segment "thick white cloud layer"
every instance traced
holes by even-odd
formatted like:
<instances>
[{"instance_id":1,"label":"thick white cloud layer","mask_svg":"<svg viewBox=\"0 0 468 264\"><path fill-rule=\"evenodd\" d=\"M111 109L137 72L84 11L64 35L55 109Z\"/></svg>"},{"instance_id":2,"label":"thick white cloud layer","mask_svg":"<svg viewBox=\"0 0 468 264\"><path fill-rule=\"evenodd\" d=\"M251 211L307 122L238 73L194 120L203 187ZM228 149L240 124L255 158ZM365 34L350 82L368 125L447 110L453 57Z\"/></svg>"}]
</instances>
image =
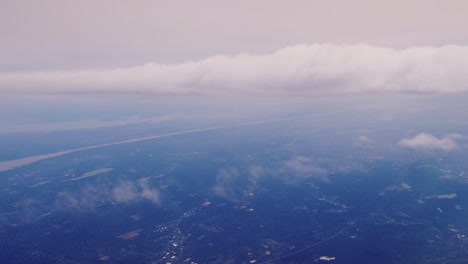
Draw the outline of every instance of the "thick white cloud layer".
<instances>
[{"instance_id":1,"label":"thick white cloud layer","mask_svg":"<svg viewBox=\"0 0 468 264\"><path fill-rule=\"evenodd\" d=\"M453 150L459 147L459 146L454 139L463 138L463 136L459 134L451 134L447 135L440 139L429 134L425 133L421 133L412 138L405 138L399 141L399 145L412 148L419 149L438 149L448 151Z\"/></svg>"},{"instance_id":2,"label":"thick white cloud layer","mask_svg":"<svg viewBox=\"0 0 468 264\"><path fill-rule=\"evenodd\" d=\"M320 45L306 45L287 47L271 54L258 55L242 54L235 56L213 56L202 60L170 65L151 63L138 67L128 68L97 70L15 73L8 72L0 74L0 93L61 94L86 93L143 93L159 95L328 95L382 93L455 93L468 91L468 46L416 47L401 50L367 45L342 45L322 44Z\"/></svg>"}]
</instances>

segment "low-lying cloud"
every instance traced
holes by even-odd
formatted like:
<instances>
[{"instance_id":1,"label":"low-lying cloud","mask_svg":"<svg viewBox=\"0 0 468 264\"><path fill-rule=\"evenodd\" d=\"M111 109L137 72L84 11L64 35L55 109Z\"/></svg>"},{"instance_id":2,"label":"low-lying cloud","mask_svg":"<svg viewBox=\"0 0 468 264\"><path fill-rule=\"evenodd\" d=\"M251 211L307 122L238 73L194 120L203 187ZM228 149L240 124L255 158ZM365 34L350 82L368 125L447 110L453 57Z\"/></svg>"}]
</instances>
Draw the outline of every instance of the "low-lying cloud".
<instances>
[{"instance_id":1,"label":"low-lying cloud","mask_svg":"<svg viewBox=\"0 0 468 264\"><path fill-rule=\"evenodd\" d=\"M318 179L324 182L329 182L328 176L328 171L325 169L317 166L314 159L302 156L298 156L293 159L286 161L284 167L280 171L281 175L285 182L292 183L297 183L305 179L313 178Z\"/></svg>"},{"instance_id":2,"label":"low-lying cloud","mask_svg":"<svg viewBox=\"0 0 468 264\"><path fill-rule=\"evenodd\" d=\"M319 44L287 47L270 54L254 55L245 53L234 56L221 55L209 57L203 60L170 65L166 64L152 63L137 67L96 70L40 72L6 72L0 74L0 93L52 94L137 93L160 95L267 95L271 96L294 95L330 95L384 93L455 93L468 91L468 46L417 47L398 49L366 45L344 45Z\"/></svg>"},{"instance_id":3,"label":"low-lying cloud","mask_svg":"<svg viewBox=\"0 0 468 264\"><path fill-rule=\"evenodd\" d=\"M135 181L124 181L118 182L115 186L110 184L87 185L75 191L69 191L59 192L56 201L56 209L73 209L84 212L94 211L105 202L114 203L126 203L148 201L159 206L161 203L161 195L160 190L151 186L147 177L134 182Z\"/></svg>"},{"instance_id":4,"label":"low-lying cloud","mask_svg":"<svg viewBox=\"0 0 468 264\"><path fill-rule=\"evenodd\" d=\"M464 137L461 135L456 133L452 134L446 135L440 139L430 134L426 133L421 133L411 138L405 138L399 141L399 145L415 149L429 149L450 151L458 148L459 146L455 140Z\"/></svg>"},{"instance_id":5,"label":"low-lying cloud","mask_svg":"<svg viewBox=\"0 0 468 264\"><path fill-rule=\"evenodd\" d=\"M113 192L113 199L117 202L128 202L138 200L148 200L155 204L160 204L160 195L159 190L149 186L148 179L138 180L138 186L132 182L126 181L128 182L121 182L117 187L113 189L112 194Z\"/></svg>"},{"instance_id":6,"label":"low-lying cloud","mask_svg":"<svg viewBox=\"0 0 468 264\"><path fill-rule=\"evenodd\" d=\"M221 169L216 176L216 184L212 187L213 192L217 195L233 201L238 201L242 196L249 195L260 188L267 181L278 181L287 184L299 184L307 180L317 180L328 183L330 181L327 170L319 166L316 161L312 158L301 156L296 156L291 159L277 163L270 167L255 165L250 166L246 172L241 172L234 168Z\"/></svg>"}]
</instances>

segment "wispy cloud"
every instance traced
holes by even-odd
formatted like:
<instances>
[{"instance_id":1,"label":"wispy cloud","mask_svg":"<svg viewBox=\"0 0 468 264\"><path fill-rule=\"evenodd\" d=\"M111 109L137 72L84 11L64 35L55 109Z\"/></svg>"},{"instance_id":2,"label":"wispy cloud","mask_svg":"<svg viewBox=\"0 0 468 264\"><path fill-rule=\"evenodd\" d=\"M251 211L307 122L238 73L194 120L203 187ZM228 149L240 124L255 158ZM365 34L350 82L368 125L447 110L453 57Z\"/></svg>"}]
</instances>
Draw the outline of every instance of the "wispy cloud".
<instances>
[{"instance_id":1,"label":"wispy cloud","mask_svg":"<svg viewBox=\"0 0 468 264\"><path fill-rule=\"evenodd\" d=\"M368 144L374 143L374 141L368 137L364 136L363 137L362 135L358 137L359 142L363 143Z\"/></svg>"},{"instance_id":2,"label":"wispy cloud","mask_svg":"<svg viewBox=\"0 0 468 264\"><path fill-rule=\"evenodd\" d=\"M258 55L250 54L240 54L236 56L214 56L198 61L193 61L177 64L169 64L149 63L140 67L96 70L15 73L8 72L0 74L0 93L60 94L89 93L142 93L160 95L305 95L333 95L375 93L455 93L468 91L468 75L465 71L468 67L468 46L418 47L403 49L396 49L367 45L345 45L321 44L319 45L303 45L288 47L269 54Z\"/></svg>"},{"instance_id":3,"label":"wispy cloud","mask_svg":"<svg viewBox=\"0 0 468 264\"><path fill-rule=\"evenodd\" d=\"M238 170L233 168L225 169L220 170L216 176L216 185L212 188L215 194L222 197L226 198L230 200L237 200L242 192L242 188L245 187L238 184L241 176Z\"/></svg>"},{"instance_id":4,"label":"wispy cloud","mask_svg":"<svg viewBox=\"0 0 468 264\"><path fill-rule=\"evenodd\" d=\"M113 199L117 202L127 202L139 200L143 199L144 200L148 200L155 204L161 204L159 189L153 188L149 185L148 179L138 180L138 185L132 182L126 181L127 182L122 182L116 187L112 191L113 195Z\"/></svg>"},{"instance_id":5,"label":"wispy cloud","mask_svg":"<svg viewBox=\"0 0 468 264\"><path fill-rule=\"evenodd\" d=\"M114 185L109 184L87 185L75 191L66 191L58 193L55 203L55 209L63 210L64 209L73 209L84 212L94 211L105 202L114 203L128 203L145 201L149 201L157 205L161 205L161 194L159 189L152 187L148 179L141 179L135 182L133 181L121 181Z\"/></svg>"},{"instance_id":6,"label":"wispy cloud","mask_svg":"<svg viewBox=\"0 0 468 264\"><path fill-rule=\"evenodd\" d=\"M237 201L243 196L248 195L252 192L256 191L260 188L263 188L268 181L278 181L285 184L299 184L307 180L318 180L324 182L330 182L328 175L328 171L318 165L315 159L303 156L297 156L288 160L279 162L271 167L266 167L258 165L252 165L245 171L240 171L234 168L221 169L216 176L216 182L212 189L216 195L223 197L232 201Z\"/></svg>"},{"instance_id":7,"label":"wispy cloud","mask_svg":"<svg viewBox=\"0 0 468 264\"><path fill-rule=\"evenodd\" d=\"M278 171L279 177L283 179L284 182L288 183L292 183L296 184L306 179L318 179L324 182L329 182L328 176L328 172L326 169L322 168L317 165L315 160L311 158L302 156L298 156L284 162L284 166Z\"/></svg>"},{"instance_id":8,"label":"wispy cloud","mask_svg":"<svg viewBox=\"0 0 468 264\"><path fill-rule=\"evenodd\" d=\"M426 133L421 133L411 138L404 138L399 141L399 145L411 148L418 149L436 149L448 151L453 150L458 148L459 146L455 140L456 139L464 138L462 137L464 136L456 133L446 135L442 138L438 138L430 134Z\"/></svg>"}]
</instances>

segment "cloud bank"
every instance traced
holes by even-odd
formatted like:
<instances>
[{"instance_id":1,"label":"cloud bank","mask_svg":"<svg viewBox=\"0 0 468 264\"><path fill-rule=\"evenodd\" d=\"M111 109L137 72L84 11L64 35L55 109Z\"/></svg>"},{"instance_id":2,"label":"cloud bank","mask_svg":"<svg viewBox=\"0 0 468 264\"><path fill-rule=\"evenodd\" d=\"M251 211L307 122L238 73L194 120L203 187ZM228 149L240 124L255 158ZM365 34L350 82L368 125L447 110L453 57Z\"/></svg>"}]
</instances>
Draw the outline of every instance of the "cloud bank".
<instances>
[{"instance_id":1,"label":"cloud bank","mask_svg":"<svg viewBox=\"0 0 468 264\"><path fill-rule=\"evenodd\" d=\"M453 150L459 147L455 139L463 138L463 136L459 134L451 134L447 135L440 139L431 135L427 133L421 133L412 138L405 138L399 141L399 145L411 148L418 149L432 149L436 150L436 149L448 151Z\"/></svg>"},{"instance_id":2,"label":"cloud bank","mask_svg":"<svg viewBox=\"0 0 468 264\"><path fill-rule=\"evenodd\" d=\"M209 57L203 60L174 64L149 63L140 67L94 70L42 72L8 72L0 73L0 93L56 94L131 93L138 93L160 95L207 95L211 96L240 95L280 96L287 95L334 95L380 93L456 93L468 91L468 46L416 47L404 49L396 49L366 45L346 45L319 44L293 46L282 49L270 54L254 55L245 53L234 56L221 55Z\"/></svg>"}]
</instances>

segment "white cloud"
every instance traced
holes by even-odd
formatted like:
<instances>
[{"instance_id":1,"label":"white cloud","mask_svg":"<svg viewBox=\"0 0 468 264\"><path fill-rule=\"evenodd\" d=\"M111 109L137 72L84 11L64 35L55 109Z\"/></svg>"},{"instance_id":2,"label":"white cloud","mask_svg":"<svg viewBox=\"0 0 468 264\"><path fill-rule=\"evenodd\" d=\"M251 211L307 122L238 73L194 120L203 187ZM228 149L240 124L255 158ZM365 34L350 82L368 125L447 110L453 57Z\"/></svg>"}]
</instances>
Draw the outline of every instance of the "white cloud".
<instances>
[{"instance_id":1,"label":"white cloud","mask_svg":"<svg viewBox=\"0 0 468 264\"><path fill-rule=\"evenodd\" d=\"M277 181L287 184L299 184L304 181L314 179L326 182L330 182L327 170L318 166L315 160L311 158L302 156L297 156L289 160L283 161L269 167L265 167L257 165L251 165L245 173L234 168L221 169L216 176L216 182L212 189L214 194L232 201L237 201L243 196L250 195L251 192L255 192L263 189L265 183L270 180Z\"/></svg>"},{"instance_id":2,"label":"white cloud","mask_svg":"<svg viewBox=\"0 0 468 264\"><path fill-rule=\"evenodd\" d=\"M126 202L130 201L135 200L138 198L138 194L134 184L131 182L121 182L117 187L113 189L113 197L115 201L120 203L122 202Z\"/></svg>"},{"instance_id":3,"label":"white cloud","mask_svg":"<svg viewBox=\"0 0 468 264\"><path fill-rule=\"evenodd\" d=\"M122 203L128 203L148 200L153 203L158 205L161 204L161 194L159 190L160 189L152 188L148 180L149 179L141 179L136 182L128 181L122 181L113 187L108 184L92 185L88 185L74 192L59 192L56 202L57 209L65 209L72 208L83 212L96 210L104 203L102 201Z\"/></svg>"},{"instance_id":4,"label":"white cloud","mask_svg":"<svg viewBox=\"0 0 468 264\"><path fill-rule=\"evenodd\" d=\"M457 134L455 133L446 135L440 139L427 133L421 133L411 138L404 138L399 141L399 145L411 148L418 149L438 149L448 151L453 150L459 147L455 139L463 138L463 135Z\"/></svg>"},{"instance_id":5,"label":"white cloud","mask_svg":"<svg viewBox=\"0 0 468 264\"><path fill-rule=\"evenodd\" d=\"M314 159L302 156L299 156L284 162L284 167L280 170L283 178L285 182L292 183L297 183L305 179L312 178L318 179L325 182L329 182L330 181L327 176L328 174L327 170L323 168L317 166Z\"/></svg>"},{"instance_id":6,"label":"white cloud","mask_svg":"<svg viewBox=\"0 0 468 264\"><path fill-rule=\"evenodd\" d=\"M287 47L276 52L262 55L240 54L236 56L213 56L202 60L169 65L150 63L139 67L98 70L40 72L27 73L23 72L6 72L0 74L0 93L66 94L83 93L143 93L159 95L329 95L376 93L455 93L468 91L468 46L416 47L401 50L367 45L346 45L319 44Z\"/></svg>"},{"instance_id":7,"label":"white cloud","mask_svg":"<svg viewBox=\"0 0 468 264\"><path fill-rule=\"evenodd\" d=\"M216 184L212 189L216 195L226 198L230 200L237 200L240 193L242 193L241 189L245 186L241 186L238 181L239 181L241 176L238 170L231 168L226 169L221 169L216 176Z\"/></svg>"},{"instance_id":8,"label":"white cloud","mask_svg":"<svg viewBox=\"0 0 468 264\"><path fill-rule=\"evenodd\" d=\"M121 182L118 186L113 189L113 199L117 202L126 202L139 200L144 199L151 201L152 203L159 204L161 203L160 194L159 189L151 188L149 184L148 179L143 179L138 181L140 189L132 182L127 181L125 182Z\"/></svg>"},{"instance_id":9,"label":"white cloud","mask_svg":"<svg viewBox=\"0 0 468 264\"><path fill-rule=\"evenodd\" d=\"M152 203L159 204L161 203L160 194L159 190L154 188L151 188L149 184L148 179L144 179L139 181L140 186L142 190L141 191L141 197L151 201Z\"/></svg>"},{"instance_id":10,"label":"white cloud","mask_svg":"<svg viewBox=\"0 0 468 264\"><path fill-rule=\"evenodd\" d=\"M362 135L358 137L358 140L362 143L372 143L375 142L371 139L365 136L362 136Z\"/></svg>"},{"instance_id":11,"label":"white cloud","mask_svg":"<svg viewBox=\"0 0 468 264\"><path fill-rule=\"evenodd\" d=\"M303 156L297 156L290 159L279 163L280 168L268 168L257 165L251 166L248 171L248 179L251 185L253 186L264 180L273 179L278 179L285 183L292 184L297 184L307 179L317 179L325 182L329 182L328 171L317 164L315 159Z\"/></svg>"}]
</instances>

